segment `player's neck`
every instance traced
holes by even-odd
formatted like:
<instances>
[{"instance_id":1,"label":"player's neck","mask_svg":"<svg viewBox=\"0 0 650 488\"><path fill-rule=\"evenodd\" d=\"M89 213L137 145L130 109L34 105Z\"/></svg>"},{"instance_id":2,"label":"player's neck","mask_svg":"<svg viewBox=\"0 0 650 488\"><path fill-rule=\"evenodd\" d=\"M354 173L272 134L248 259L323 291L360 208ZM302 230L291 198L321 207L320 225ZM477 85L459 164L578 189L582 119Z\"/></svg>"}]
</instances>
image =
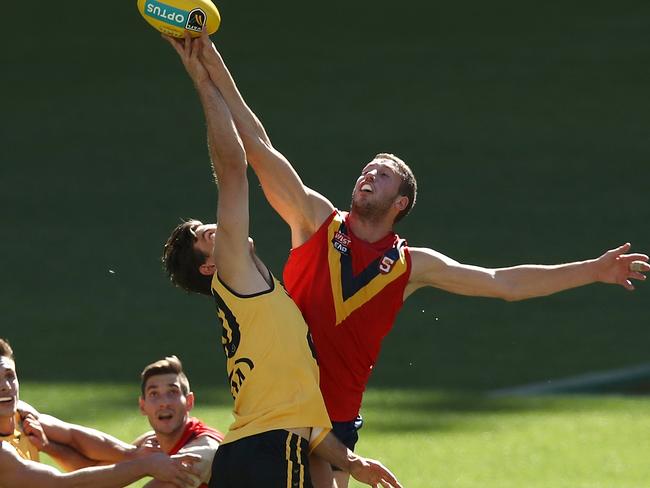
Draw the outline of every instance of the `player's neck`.
<instances>
[{"instance_id":1,"label":"player's neck","mask_svg":"<svg viewBox=\"0 0 650 488\"><path fill-rule=\"evenodd\" d=\"M15 415L4 417L0 417L0 436L8 436L13 434L15 430Z\"/></svg>"},{"instance_id":2,"label":"player's neck","mask_svg":"<svg viewBox=\"0 0 650 488\"><path fill-rule=\"evenodd\" d=\"M179 441L183 435L187 426L188 420L187 418L186 420L179 429L169 434L157 432L155 434L160 447L163 452L168 453L174 448Z\"/></svg>"},{"instance_id":3,"label":"player's neck","mask_svg":"<svg viewBox=\"0 0 650 488\"><path fill-rule=\"evenodd\" d=\"M371 243L377 242L393 231L392 218L390 217L379 220L374 220L364 219L351 211L348 218L348 224L353 234L361 240Z\"/></svg>"}]
</instances>

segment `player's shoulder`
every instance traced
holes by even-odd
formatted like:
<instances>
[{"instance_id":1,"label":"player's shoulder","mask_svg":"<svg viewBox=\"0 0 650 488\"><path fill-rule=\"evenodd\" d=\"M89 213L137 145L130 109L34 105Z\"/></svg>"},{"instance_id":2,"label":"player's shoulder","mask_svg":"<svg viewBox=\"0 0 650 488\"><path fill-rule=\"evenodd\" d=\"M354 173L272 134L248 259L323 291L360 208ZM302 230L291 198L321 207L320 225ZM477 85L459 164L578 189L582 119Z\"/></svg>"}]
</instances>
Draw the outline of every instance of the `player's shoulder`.
<instances>
[{"instance_id":1,"label":"player's shoulder","mask_svg":"<svg viewBox=\"0 0 650 488\"><path fill-rule=\"evenodd\" d=\"M28 415L32 415L36 418L39 418L40 412L34 407L23 400L19 400L17 406L17 412L21 418L25 418Z\"/></svg>"},{"instance_id":2,"label":"player's shoulder","mask_svg":"<svg viewBox=\"0 0 650 488\"><path fill-rule=\"evenodd\" d=\"M132 444L138 447L142 446L145 442L149 441L150 442L155 441L157 444L157 440L155 432L152 430L149 431L142 434L132 441Z\"/></svg>"},{"instance_id":3,"label":"player's shoulder","mask_svg":"<svg viewBox=\"0 0 650 488\"><path fill-rule=\"evenodd\" d=\"M0 440L0 467L5 466L11 463L15 463L17 461L21 462L21 458L14 446L12 446L10 442Z\"/></svg>"},{"instance_id":4,"label":"player's shoulder","mask_svg":"<svg viewBox=\"0 0 650 488\"><path fill-rule=\"evenodd\" d=\"M189 452L185 450L198 447L201 448L210 448L215 450L219 447L220 443L217 439L212 436L205 434L201 434L186 444L183 448L179 450L179 453Z\"/></svg>"},{"instance_id":5,"label":"player's shoulder","mask_svg":"<svg viewBox=\"0 0 650 488\"><path fill-rule=\"evenodd\" d=\"M417 281L420 273L429 273L435 271L442 271L448 267L457 264L453 259L431 248L417 247L408 247L412 265L411 280Z\"/></svg>"}]
</instances>

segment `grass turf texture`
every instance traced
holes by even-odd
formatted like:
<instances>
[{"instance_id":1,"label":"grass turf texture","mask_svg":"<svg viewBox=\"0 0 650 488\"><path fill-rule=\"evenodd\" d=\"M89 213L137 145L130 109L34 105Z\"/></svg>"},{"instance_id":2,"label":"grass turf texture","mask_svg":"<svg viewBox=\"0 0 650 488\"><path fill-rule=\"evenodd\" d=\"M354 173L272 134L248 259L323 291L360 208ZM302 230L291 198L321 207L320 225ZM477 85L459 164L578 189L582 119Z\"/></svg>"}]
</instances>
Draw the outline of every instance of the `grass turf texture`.
<instances>
[{"instance_id":1,"label":"grass turf texture","mask_svg":"<svg viewBox=\"0 0 650 488\"><path fill-rule=\"evenodd\" d=\"M646 454L650 446L647 434L650 424L647 400L643 398L606 396L579 397L571 396L491 399L484 396L441 391L374 389L367 393L364 411L366 421L358 451L365 455L378 458L393 469L407 488L476 488L545 487L572 488L638 488L647 482ZM23 397L44 411L105 430L125 440L134 438L148 428L146 420L139 415L135 401L138 389L134 385L58 384L23 383ZM197 407L194 413L212 425L225 429L230 421L229 400L222 390L197 390Z\"/></svg>"}]
</instances>

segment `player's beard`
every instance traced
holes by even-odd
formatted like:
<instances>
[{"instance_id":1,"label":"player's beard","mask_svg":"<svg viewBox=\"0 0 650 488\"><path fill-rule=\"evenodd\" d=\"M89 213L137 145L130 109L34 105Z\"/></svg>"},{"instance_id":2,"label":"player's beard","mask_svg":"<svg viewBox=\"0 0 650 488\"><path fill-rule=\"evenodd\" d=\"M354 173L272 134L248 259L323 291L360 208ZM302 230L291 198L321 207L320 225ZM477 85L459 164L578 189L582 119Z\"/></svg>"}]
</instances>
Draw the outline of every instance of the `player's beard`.
<instances>
[{"instance_id":1,"label":"player's beard","mask_svg":"<svg viewBox=\"0 0 650 488\"><path fill-rule=\"evenodd\" d=\"M356 189L352 192L351 211L352 213L362 220L369 222L379 222L385 218L392 205L394 198L388 198L382 201L373 201L367 200L360 202L355 201Z\"/></svg>"}]
</instances>

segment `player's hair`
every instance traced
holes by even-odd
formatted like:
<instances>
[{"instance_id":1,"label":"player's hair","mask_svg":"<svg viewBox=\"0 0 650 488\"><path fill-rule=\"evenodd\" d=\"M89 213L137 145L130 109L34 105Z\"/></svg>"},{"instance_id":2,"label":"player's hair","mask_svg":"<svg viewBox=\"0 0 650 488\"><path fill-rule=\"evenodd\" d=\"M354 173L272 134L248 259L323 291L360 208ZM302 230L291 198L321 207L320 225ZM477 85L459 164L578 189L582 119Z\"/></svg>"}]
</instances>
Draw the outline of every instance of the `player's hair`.
<instances>
[{"instance_id":1,"label":"player's hair","mask_svg":"<svg viewBox=\"0 0 650 488\"><path fill-rule=\"evenodd\" d=\"M12 349L7 339L0 338L0 357L5 357L13 361L14 359L14 354Z\"/></svg>"},{"instance_id":2,"label":"player's hair","mask_svg":"<svg viewBox=\"0 0 650 488\"><path fill-rule=\"evenodd\" d=\"M157 361L150 364L145 367L141 374L141 392L143 399L145 396L145 392L147 381L153 376L168 374L177 374L181 388L181 392L186 396L190 391L189 381L183 370L182 364L179 358L173 355Z\"/></svg>"},{"instance_id":3,"label":"player's hair","mask_svg":"<svg viewBox=\"0 0 650 488\"><path fill-rule=\"evenodd\" d=\"M395 218L394 223L398 222L406 216L411 210L415 204L417 193L417 184L415 176L409 166L400 158L390 153L378 153L374 159L383 159L391 161L395 166L398 173L401 176L402 180L398 191L400 196L406 196L409 201L407 207L400 212Z\"/></svg>"},{"instance_id":4,"label":"player's hair","mask_svg":"<svg viewBox=\"0 0 650 488\"><path fill-rule=\"evenodd\" d=\"M175 228L165 243L162 258L163 265L170 279L174 285L187 291L211 296L211 286L212 276L207 276L200 273L199 268L206 260L206 255L193 247L196 240L191 228L200 222L194 219L185 220Z\"/></svg>"}]
</instances>

